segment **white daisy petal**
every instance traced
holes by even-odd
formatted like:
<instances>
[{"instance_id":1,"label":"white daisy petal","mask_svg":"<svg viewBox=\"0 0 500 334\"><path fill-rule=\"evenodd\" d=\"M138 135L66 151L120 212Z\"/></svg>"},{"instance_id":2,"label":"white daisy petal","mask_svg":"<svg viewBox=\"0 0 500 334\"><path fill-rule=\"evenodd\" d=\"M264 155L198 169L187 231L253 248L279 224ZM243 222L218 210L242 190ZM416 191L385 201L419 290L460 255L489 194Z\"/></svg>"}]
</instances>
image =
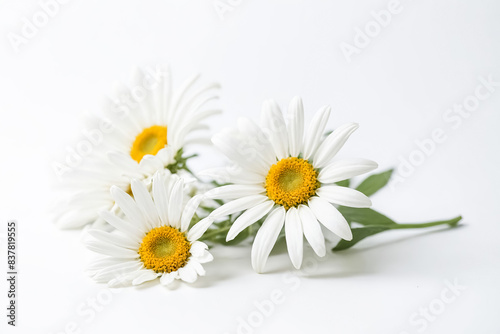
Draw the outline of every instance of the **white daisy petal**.
<instances>
[{"instance_id":1,"label":"white daisy petal","mask_svg":"<svg viewBox=\"0 0 500 334\"><path fill-rule=\"evenodd\" d=\"M270 253L284 224L285 216L285 210L281 205L272 211L267 217L263 224L258 231L254 240L251 254L252 262L252 266L257 273L262 273Z\"/></svg>"},{"instance_id":2,"label":"white daisy petal","mask_svg":"<svg viewBox=\"0 0 500 334\"><path fill-rule=\"evenodd\" d=\"M213 261L213 259L214 259L212 255L209 251L205 250L203 255L196 257L196 260L201 263L205 263Z\"/></svg>"},{"instance_id":3,"label":"white daisy petal","mask_svg":"<svg viewBox=\"0 0 500 334\"><path fill-rule=\"evenodd\" d=\"M161 160L164 166L168 166L170 164L174 162L175 152L172 146L168 145L166 147L162 149L157 153L156 157Z\"/></svg>"},{"instance_id":4,"label":"white daisy petal","mask_svg":"<svg viewBox=\"0 0 500 334\"><path fill-rule=\"evenodd\" d=\"M149 192L144 183L138 180L132 180L131 185L131 189L135 200L142 212L147 218L148 223L149 221L148 227L151 228L155 227L159 222L159 217L157 212L153 201Z\"/></svg>"},{"instance_id":5,"label":"white daisy petal","mask_svg":"<svg viewBox=\"0 0 500 334\"><path fill-rule=\"evenodd\" d=\"M305 205L299 205L298 210L299 214L302 224L304 235L308 242L311 246L317 255L321 257L325 256L326 252L325 241L323 233L320 225L315 216L309 207Z\"/></svg>"},{"instance_id":6,"label":"white daisy petal","mask_svg":"<svg viewBox=\"0 0 500 334\"><path fill-rule=\"evenodd\" d=\"M246 156L242 155L238 150L231 142L231 140L227 139L223 133L220 133L213 136L211 140L214 146L225 155L230 159L236 163L242 168L257 169L262 173L262 168L255 164L255 162L250 159Z\"/></svg>"},{"instance_id":7,"label":"white daisy petal","mask_svg":"<svg viewBox=\"0 0 500 334\"><path fill-rule=\"evenodd\" d=\"M139 285L145 282L153 280L157 278L159 274L153 271L149 270L143 270L141 274L131 282L134 285Z\"/></svg>"},{"instance_id":8,"label":"white daisy petal","mask_svg":"<svg viewBox=\"0 0 500 334\"><path fill-rule=\"evenodd\" d=\"M199 206L202 200L204 200L204 196L200 195L195 195L197 196L192 197L187 203L182 213L180 230L183 232L187 230L188 229L195 212Z\"/></svg>"},{"instance_id":9,"label":"white daisy petal","mask_svg":"<svg viewBox=\"0 0 500 334\"><path fill-rule=\"evenodd\" d=\"M259 204L254 207L250 208L244 212L235 220L227 234L226 241L232 240L242 231L249 226L256 222L267 214L274 206L274 201L268 200L263 203Z\"/></svg>"},{"instance_id":10,"label":"white daisy petal","mask_svg":"<svg viewBox=\"0 0 500 334\"><path fill-rule=\"evenodd\" d=\"M98 218L93 210L89 210L82 212L74 210L76 211L66 212L58 217L56 222L57 226L63 229L73 229L80 228L88 224L94 223ZM99 211L112 208L110 206L109 208L105 207L96 207L95 209Z\"/></svg>"},{"instance_id":11,"label":"white daisy petal","mask_svg":"<svg viewBox=\"0 0 500 334\"><path fill-rule=\"evenodd\" d=\"M92 240L88 240L84 242L87 247L88 248L93 251L105 255L112 256L117 258L130 259L138 258L139 255L136 251L129 249L116 246L112 244L107 244L100 241Z\"/></svg>"},{"instance_id":12,"label":"white daisy petal","mask_svg":"<svg viewBox=\"0 0 500 334\"><path fill-rule=\"evenodd\" d=\"M323 168L337 153L342 147L345 143L349 137L359 126L358 124L354 123L348 123L350 124L345 124L336 129L322 142L318 148L313 160L315 168Z\"/></svg>"},{"instance_id":13,"label":"white daisy petal","mask_svg":"<svg viewBox=\"0 0 500 334\"><path fill-rule=\"evenodd\" d=\"M318 180L322 183L333 183L344 180L366 173L375 169L379 166L377 163L370 160L362 159L358 159L344 159L337 161L333 162L321 169L318 175Z\"/></svg>"},{"instance_id":14,"label":"white daisy petal","mask_svg":"<svg viewBox=\"0 0 500 334\"><path fill-rule=\"evenodd\" d=\"M303 235L302 224L297 210L295 207L291 207L286 213L285 222L285 235L287 246L288 252L293 265L296 269L300 269L302 263L303 255Z\"/></svg>"},{"instance_id":15,"label":"white daisy petal","mask_svg":"<svg viewBox=\"0 0 500 334\"><path fill-rule=\"evenodd\" d=\"M227 183L250 184L257 184L264 185L265 178L263 175L245 170L245 172L238 164L234 164L223 168L216 168L204 170L198 173L198 177L206 177L214 180L219 183Z\"/></svg>"},{"instance_id":16,"label":"white daisy petal","mask_svg":"<svg viewBox=\"0 0 500 334\"><path fill-rule=\"evenodd\" d=\"M184 118L188 117L193 119L197 123L203 120L203 118L197 120L196 116L201 112L202 108L211 101L220 98L212 92L216 90L221 86L213 83L199 90L195 93L190 96L188 101L182 105L179 109L180 113ZM172 124L176 125L181 130L183 125L193 126L192 124L180 118L177 123L173 122Z\"/></svg>"},{"instance_id":17,"label":"white daisy petal","mask_svg":"<svg viewBox=\"0 0 500 334\"><path fill-rule=\"evenodd\" d=\"M93 229L95 230L88 230L87 233L99 241L114 245L123 248L133 249L137 249L139 245L137 242L132 239L125 236L119 235L116 233L109 233L104 231Z\"/></svg>"},{"instance_id":18,"label":"white daisy petal","mask_svg":"<svg viewBox=\"0 0 500 334\"><path fill-rule=\"evenodd\" d=\"M178 270L179 275L180 279L181 279L186 282L191 283L195 282L198 276L196 271L194 267L189 263L186 264L186 265Z\"/></svg>"},{"instance_id":19,"label":"white daisy petal","mask_svg":"<svg viewBox=\"0 0 500 334\"><path fill-rule=\"evenodd\" d=\"M300 154L302 147L304 128L304 113L302 101L300 97L294 97L290 103L288 111L288 132L289 152L290 156L296 157Z\"/></svg>"},{"instance_id":20,"label":"white daisy petal","mask_svg":"<svg viewBox=\"0 0 500 334\"><path fill-rule=\"evenodd\" d=\"M168 124L171 119L172 115L172 101L173 97L172 86L172 76L171 71L169 67L162 69L161 75L160 86L158 90L158 94L157 99L159 106L157 113L157 119L159 122Z\"/></svg>"},{"instance_id":21,"label":"white daisy petal","mask_svg":"<svg viewBox=\"0 0 500 334\"><path fill-rule=\"evenodd\" d=\"M168 224L168 210L167 206L168 206L167 192L165 184L164 175L161 173L157 172L153 178L152 191L155 205L160 219L163 224L166 225Z\"/></svg>"},{"instance_id":22,"label":"white daisy petal","mask_svg":"<svg viewBox=\"0 0 500 334\"><path fill-rule=\"evenodd\" d=\"M111 280L118 277L123 274L129 272L134 271L134 272L142 268L142 264L140 262L133 260L123 261L121 263L106 267L93 274L92 277L96 282L103 283L109 282Z\"/></svg>"},{"instance_id":23,"label":"white daisy petal","mask_svg":"<svg viewBox=\"0 0 500 334\"><path fill-rule=\"evenodd\" d=\"M143 157L140 162L140 166L146 173L147 174L151 175L155 173L156 171L161 170L165 167L159 157L151 155L148 154Z\"/></svg>"},{"instance_id":24,"label":"white daisy petal","mask_svg":"<svg viewBox=\"0 0 500 334\"><path fill-rule=\"evenodd\" d=\"M273 149L271 144L268 138L261 128L251 120L247 118L239 118L237 122L238 122L238 130L244 135L252 140L252 144L257 150L264 161L270 164L274 163L276 160L276 156Z\"/></svg>"},{"instance_id":25,"label":"white daisy petal","mask_svg":"<svg viewBox=\"0 0 500 334\"><path fill-rule=\"evenodd\" d=\"M142 176L137 165L137 163L128 156L121 152L109 152L108 154L108 158L112 164L116 166L120 166L122 168L126 171L126 174L136 177L138 177Z\"/></svg>"},{"instance_id":26,"label":"white daisy petal","mask_svg":"<svg viewBox=\"0 0 500 334\"><path fill-rule=\"evenodd\" d=\"M262 109L262 124L265 129L270 139L271 145L273 146L276 155L279 160L288 156L288 138L286 126L282 113L277 103L273 100L268 100L264 102Z\"/></svg>"},{"instance_id":27,"label":"white daisy petal","mask_svg":"<svg viewBox=\"0 0 500 334\"><path fill-rule=\"evenodd\" d=\"M206 231L212 224L214 222L214 218L209 216L208 216L197 223L191 228L187 235L188 240L191 241L199 239Z\"/></svg>"},{"instance_id":28,"label":"white daisy petal","mask_svg":"<svg viewBox=\"0 0 500 334\"><path fill-rule=\"evenodd\" d=\"M133 271L122 274L108 282L108 287L111 288L117 288L121 287L132 286L132 282L137 276L141 274L141 270L135 270L137 271Z\"/></svg>"},{"instance_id":29,"label":"white daisy petal","mask_svg":"<svg viewBox=\"0 0 500 334\"><path fill-rule=\"evenodd\" d=\"M339 211L331 204L325 200L319 197L310 197L308 204L318 221L322 224L329 230L345 240L352 240L352 233L349 224Z\"/></svg>"},{"instance_id":30,"label":"white daisy petal","mask_svg":"<svg viewBox=\"0 0 500 334\"><path fill-rule=\"evenodd\" d=\"M201 75L197 74L191 77L184 82L176 93L173 97L172 106L172 111L169 116L168 121L170 124L174 124L179 123L179 119L181 115L179 111L183 103L185 103L185 97L188 93L190 89L196 82ZM168 131L169 137L168 141L171 142L172 137L171 139L170 134L173 138L175 134L176 127L174 127L173 131Z\"/></svg>"},{"instance_id":31,"label":"white daisy petal","mask_svg":"<svg viewBox=\"0 0 500 334\"><path fill-rule=\"evenodd\" d=\"M144 233L143 231L136 226L114 215L110 212L106 211L102 211L100 214L103 219L111 225L120 231L124 232L135 241L140 242Z\"/></svg>"},{"instance_id":32,"label":"white daisy petal","mask_svg":"<svg viewBox=\"0 0 500 334\"><path fill-rule=\"evenodd\" d=\"M183 196L183 190L184 184L181 178L174 184L168 204L168 218L170 225L176 228L181 228L181 220Z\"/></svg>"},{"instance_id":33,"label":"white daisy petal","mask_svg":"<svg viewBox=\"0 0 500 334\"><path fill-rule=\"evenodd\" d=\"M251 170L265 176L268 166L262 158L257 153L255 147L250 146L249 143L242 142L227 132L222 132L212 137L212 142L218 149L242 168ZM246 150L241 150L243 146Z\"/></svg>"},{"instance_id":34,"label":"white daisy petal","mask_svg":"<svg viewBox=\"0 0 500 334\"><path fill-rule=\"evenodd\" d=\"M195 271L196 272L198 276L205 276L206 272L201 263L193 259L189 261L189 263Z\"/></svg>"},{"instance_id":35,"label":"white daisy petal","mask_svg":"<svg viewBox=\"0 0 500 334\"><path fill-rule=\"evenodd\" d=\"M308 128L304 141L303 155L305 160L309 160L315 154L318 147L320 143L321 139L324 134L324 131L330 115L331 108L328 106L324 106L315 114Z\"/></svg>"},{"instance_id":36,"label":"white daisy petal","mask_svg":"<svg viewBox=\"0 0 500 334\"><path fill-rule=\"evenodd\" d=\"M360 208L366 208L371 206L371 200L367 196L360 192L356 190L351 188L334 185L328 186L322 186L315 192L319 197L324 199L332 203L345 206Z\"/></svg>"},{"instance_id":37,"label":"white daisy petal","mask_svg":"<svg viewBox=\"0 0 500 334\"><path fill-rule=\"evenodd\" d=\"M238 212L242 211L255 206L268 200L268 197L263 195L252 195L250 196L242 197L227 203L214 210L209 216L216 218L229 215Z\"/></svg>"},{"instance_id":38,"label":"white daisy petal","mask_svg":"<svg viewBox=\"0 0 500 334\"><path fill-rule=\"evenodd\" d=\"M115 186L114 185L111 189L112 196L117 204L120 208L125 214L128 219L142 231L146 230L147 223L140 209L134 200L125 192L121 189Z\"/></svg>"},{"instance_id":39,"label":"white daisy petal","mask_svg":"<svg viewBox=\"0 0 500 334\"><path fill-rule=\"evenodd\" d=\"M217 187L205 193L205 198L218 199L232 199L239 198L252 195L264 193L266 191L264 187L259 185L227 185L225 186Z\"/></svg>"},{"instance_id":40,"label":"white daisy petal","mask_svg":"<svg viewBox=\"0 0 500 334\"><path fill-rule=\"evenodd\" d=\"M170 273L163 273L160 279L160 283L165 286L169 285L170 284L178 277L177 272L172 272Z\"/></svg>"},{"instance_id":41,"label":"white daisy petal","mask_svg":"<svg viewBox=\"0 0 500 334\"><path fill-rule=\"evenodd\" d=\"M88 264L86 270L85 270L89 275L93 275L97 272L105 268L110 267L121 264L128 261L126 261L122 259L110 257L100 257L98 258L91 262L93 263Z\"/></svg>"},{"instance_id":42,"label":"white daisy petal","mask_svg":"<svg viewBox=\"0 0 500 334\"><path fill-rule=\"evenodd\" d=\"M255 173L248 171L244 171L240 173L236 173L236 169L229 169L228 172L231 173L230 182L242 184L247 184L258 185L263 187L265 183L265 177L257 173Z\"/></svg>"},{"instance_id":43,"label":"white daisy petal","mask_svg":"<svg viewBox=\"0 0 500 334\"><path fill-rule=\"evenodd\" d=\"M203 256L208 248L208 247L205 243L198 241L194 241L196 242L193 242L190 249L190 253L195 257Z\"/></svg>"},{"instance_id":44,"label":"white daisy petal","mask_svg":"<svg viewBox=\"0 0 500 334\"><path fill-rule=\"evenodd\" d=\"M145 124L151 124L153 121L153 114L154 110L153 108L150 94L146 94L142 99L140 104L136 105L140 110L140 112ZM138 86L140 87L143 86L146 79L145 74L140 68L135 68L133 72L131 83L131 90ZM132 94L134 93L132 90Z\"/></svg>"},{"instance_id":45,"label":"white daisy petal","mask_svg":"<svg viewBox=\"0 0 500 334\"><path fill-rule=\"evenodd\" d=\"M223 110L221 109L210 109L208 110L200 111L193 116L193 120L197 123L204 121L210 117L215 115L219 115L223 113ZM194 122L191 120L186 119L185 122L189 124L191 124ZM221 86L217 87L220 88L220 87Z\"/></svg>"},{"instance_id":46,"label":"white daisy petal","mask_svg":"<svg viewBox=\"0 0 500 334\"><path fill-rule=\"evenodd\" d=\"M110 284L114 287L125 286L132 286L134 280L142 275L143 275L146 270L147 269L140 269L136 271L132 271L125 273L110 281L108 285Z\"/></svg>"}]
</instances>

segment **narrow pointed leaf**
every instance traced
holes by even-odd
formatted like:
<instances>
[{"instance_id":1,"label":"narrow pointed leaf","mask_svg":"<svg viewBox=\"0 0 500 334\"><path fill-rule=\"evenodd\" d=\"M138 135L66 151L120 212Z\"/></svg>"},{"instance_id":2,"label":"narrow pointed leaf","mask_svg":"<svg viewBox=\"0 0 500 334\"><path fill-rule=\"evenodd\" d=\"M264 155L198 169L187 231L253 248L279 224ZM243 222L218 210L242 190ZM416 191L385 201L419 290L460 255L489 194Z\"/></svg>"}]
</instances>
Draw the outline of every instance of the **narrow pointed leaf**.
<instances>
[{"instance_id":1,"label":"narrow pointed leaf","mask_svg":"<svg viewBox=\"0 0 500 334\"><path fill-rule=\"evenodd\" d=\"M335 183L339 186L348 187L349 187L350 183L350 179L345 179L347 180L343 180Z\"/></svg>"},{"instance_id":2,"label":"narrow pointed leaf","mask_svg":"<svg viewBox=\"0 0 500 334\"><path fill-rule=\"evenodd\" d=\"M373 225L379 226L392 225L396 224L393 220L382 214L372 209L368 208L355 208L340 206L338 209L341 213L346 219L350 223L355 222L364 225L368 226Z\"/></svg>"},{"instance_id":3,"label":"narrow pointed leaf","mask_svg":"<svg viewBox=\"0 0 500 334\"><path fill-rule=\"evenodd\" d=\"M392 169L379 174L375 174L370 176L363 181L356 189L366 195L366 196L370 196L374 194L388 183L394 170Z\"/></svg>"},{"instance_id":4,"label":"narrow pointed leaf","mask_svg":"<svg viewBox=\"0 0 500 334\"><path fill-rule=\"evenodd\" d=\"M384 231L391 229L391 227L387 226L368 226L370 227L354 228L352 230L353 237L351 241L341 240L331 251L337 251L344 250L350 248L365 238Z\"/></svg>"}]
</instances>

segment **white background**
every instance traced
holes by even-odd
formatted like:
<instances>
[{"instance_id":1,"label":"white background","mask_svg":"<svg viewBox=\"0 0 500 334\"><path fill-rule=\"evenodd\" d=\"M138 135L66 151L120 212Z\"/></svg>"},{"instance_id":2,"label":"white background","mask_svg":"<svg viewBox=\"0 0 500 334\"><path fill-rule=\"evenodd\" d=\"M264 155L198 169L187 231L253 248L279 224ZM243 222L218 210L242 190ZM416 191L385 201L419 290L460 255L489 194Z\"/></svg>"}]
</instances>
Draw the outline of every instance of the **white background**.
<instances>
[{"instance_id":1,"label":"white background","mask_svg":"<svg viewBox=\"0 0 500 334\"><path fill-rule=\"evenodd\" d=\"M348 62L340 47L343 42L353 44L357 28L362 29L374 19L369 12L386 9L389 1L295 1L233 0L232 10L219 16L211 1L94 1L70 0L16 52L8 38L8 33L21 34L24 16L30 20L42 9L37 1L0 0L0 107L1 119L0 220L16 219L19 223L19 296L18 325L11 333L73 333L76 326L80 333L122 333L172 332L237 333L242 320L250 324L239 333L420 333L500 333L500 292L499 191L500 86L459 124L443 120L446 111L474 94L481 77L500 81L500 3L496 1L401 1L399 13ZM394 231L364 241L351 250L334 254L320 261L307 252L304 271L294 271L285 252L270 258L265 275L255 274L250 267L250 247L212 249L217 260L207 265L207 276L194 284L167 290L156 284L122 290L111 296L105 287L94 283L82 272L88 254L79 241L80 231L59 231L53 226L48 209L53 192L51 164L64 152L64 147L80 139L80 116L84 110L100 113L102 99L110 94L113 81L127 82L130 70L136 66L151 66L170 63L178 82L199 71L207 81L217 80L223 85L220 104L226 114L213 119L213 131L234 123L241 114L258 120L261 102L272 97L285 107L294 95L303 96L308 121L319 107L330 103L333 111L329 128L354 120L362 125L341 152L344 157L365 157L379 162L381 170L400 165L402 160L421 157L416 142L427 139L439 127L446 138L398 184L373 196L374 207L401 222L418 222L464 215L463 227L451 230L440 228L424 231ZM447 281L467 287L431 321L422 320L416 326L409 319L422 308L439 305ZM281 291L283 300L264 315L255 305ZM221 163L221 157L212 152L193 164L194 169ZM108 303L94 313L90 312L89 300L98 297ZM0 306L7 305L5 281L0 282ZM6 319L2 310L0 327L4 333ZM2 240L2 269L6 250Z\"/></svg>"}]
</instances>

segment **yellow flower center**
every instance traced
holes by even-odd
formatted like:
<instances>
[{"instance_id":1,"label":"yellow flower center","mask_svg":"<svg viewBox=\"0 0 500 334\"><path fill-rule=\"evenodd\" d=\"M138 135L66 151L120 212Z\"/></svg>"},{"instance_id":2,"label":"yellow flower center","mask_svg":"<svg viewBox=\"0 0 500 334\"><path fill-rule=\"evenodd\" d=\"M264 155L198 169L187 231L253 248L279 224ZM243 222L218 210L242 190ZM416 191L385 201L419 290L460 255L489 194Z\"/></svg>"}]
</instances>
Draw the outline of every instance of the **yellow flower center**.
<instances>
[{"instance_id":1,"label":"yellow flower center","mask_svg":"<svg viewBox=\"0 0 500 334\"><path fill-rule=\"evenodd\" d=\"M190 250L191 244L186 238L184 234L177 229L170 226L162 226L149 231L143 239L138 251L141 260L146 268L154 271L158 273L168 273L176 271L187 263L190 256Z\"/></svg>"},{"instance_id":2,"label":"yellow flower center","mask_svg":"<svg viewBox=\"0 0 500 334\"><path fill-rule=\"evenodd\" d=\"M301 204L305 204L309 198L315 195L316 189L320 186L317 177L318 173L308 161L295 157L290 157L279 160L276 164L272 165L266 177L265 187L267 192L267 196L277 204L284 206L287 211L291 207L295 207Z\"/></svg>"},{"instance_id":3,"label":"yellow flower center","mask_svg":"<svg viewBox=\"0 0 500 334\"><path fill-rule=\"evenodd\" d=\"M168 127L164 126L155 125L150 127L143 130L134 140L130 154L135 161L140 162L144 156L148 154L155 155L163 148L167 145L167 128Z\"/></svg>"}]
</instances>

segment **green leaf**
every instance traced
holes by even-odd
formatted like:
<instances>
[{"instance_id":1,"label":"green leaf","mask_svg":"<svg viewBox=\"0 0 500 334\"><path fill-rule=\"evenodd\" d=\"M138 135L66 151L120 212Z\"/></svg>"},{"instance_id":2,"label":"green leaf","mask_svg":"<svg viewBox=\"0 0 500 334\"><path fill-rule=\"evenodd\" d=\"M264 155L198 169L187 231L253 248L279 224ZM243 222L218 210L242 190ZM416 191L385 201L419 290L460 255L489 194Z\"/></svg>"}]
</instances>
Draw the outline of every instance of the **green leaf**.
<instances>
[{"instance_id":1,"label":"green leaf","mask_svg":"<svg viewBox=\"0 0 500 334\"><path fill-rule=\"evenodd\" d=\"M388 182L394 170L394 168L379 174L375 174L370 176L363 181L356 189L361 192L367 196L370 196L374 194L379 190L385 186Z\"/></svg>"},{"instance_id":2,"label":"green leaf","mask_svg":"<svg viewBox=\"0 0 500 334\"><path fill-rule=\"evenodd\" d=\"M341 240L331 251L337 251L344 250L350 248L365 238L384 231L391 229L391 227L387 226L368 226L370 227L354 228L352 230L353 238L351 241Z\"/></svg>"},{"instance_id":3,"label":"green leaf","mask_svg":"<svg viewBox=\"0 0 500 334\"><path fill-rule=\"evenodd\" d=\"M348 179L341 181L335 183L339 186L348 187L349 187L350 183L350 179Z\"/></svg>"},{"instance_id":4,"label":"green leaf","mask_svg":"<svg viewBox=\"0 0 500 334\"><path fill-rule=\"evenodd\" d=\"M364 225L375 225L379 226L392 225L396 224L393 220L382 214L372 209L368 208L355 208L340 206L338 209L341 213L346 219L350 223L355 222Z\"/></svg>"}]
</instances>

